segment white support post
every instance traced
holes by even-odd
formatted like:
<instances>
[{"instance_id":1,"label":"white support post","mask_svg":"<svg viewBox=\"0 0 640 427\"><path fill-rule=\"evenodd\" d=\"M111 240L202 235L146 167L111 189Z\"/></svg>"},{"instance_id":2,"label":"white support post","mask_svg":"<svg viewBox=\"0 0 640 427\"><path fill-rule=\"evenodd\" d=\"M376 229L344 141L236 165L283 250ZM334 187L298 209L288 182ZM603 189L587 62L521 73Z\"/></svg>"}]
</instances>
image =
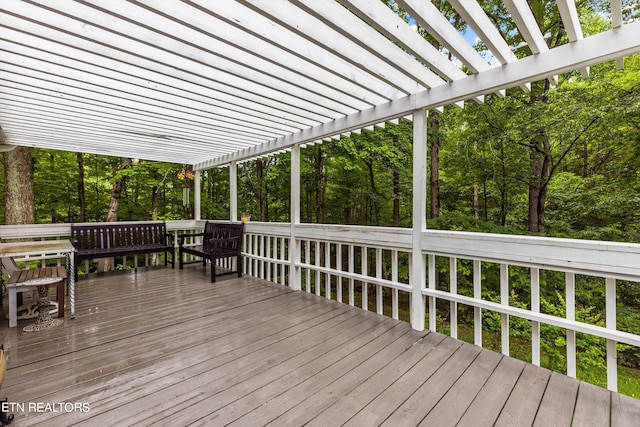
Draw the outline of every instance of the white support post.
<instances>
[{"instance_id":1,"label":"white support post","mask_svg":"<svg viewBox=\"0 0 640 427\"><path fill-rule=\"evenodd\" d=\"M422 108L413 112L413 198L412 229L412 247L410 281L412 290L411 299L411 325L414 330L423 331L425 327L425 300L421 290L426 287L426 272L425 259L422 253L421 244L422 233L426 230L426 206L427 196L426 192L427 174L426 160L427 152L426 146L427 138L427 111Z\"/></svg>"},{"instance_id":2,"label":"white support post","mask_svg":"<svg viewBox=\"0 0 640 427\"><path fill-rule=\"evenodd\" d=\"M229 166L230 198L230 221L234 222L237 221L238 216L237 211L237 163L234 161L232 161Z\"/></svg>"},{"instance_id":3,"label":"white support post","mask_svg":"<svg viewBox=\"0 0 640 427\"><path fill-rule=\"evenodd\" d=\"M531 311L535 313L540 313L540 285L539 268L530 268L531 280ZM532 348L532 364L536 366L540 366L540 322L536 321L532 321L532 336L531 340Z\"/></svg>"},{"instance_id":4,"label":"white support post","mask_svg":"<svg viewBox=\"0 0 640 427\"><path fill-rule=\"evenodd\" d=\"M291 227L289 247L290 272L289 285L292 290L301 290L300 255L301 250L300 243L296 237L296 227L300 222L300 145L294 145L291 149L291 199L290 203Z\"/></svg>"},{"instance_id":5,"label":"white support post","mask_svg":"<svg viewBox=\"0 0 640 427\"><path fill-rule=\"evenodd\" d=\"M607 388L611 391L616 392L618 391L617 376L617 341L608 338L606 342L607 376ZM610 278L606 278L606 329L617 330L616 290L616 279Z\"/></svg>"},{"instance_id":6,"label":"white support post","mask_svg":"<svg viewBox=\"0 0 640 427\"><path fill-rule=\"evenodd\" d=\"M201 218L201 170L196 170L194 174L194 220L200 220Z\"/></svg>"}]
</instances>

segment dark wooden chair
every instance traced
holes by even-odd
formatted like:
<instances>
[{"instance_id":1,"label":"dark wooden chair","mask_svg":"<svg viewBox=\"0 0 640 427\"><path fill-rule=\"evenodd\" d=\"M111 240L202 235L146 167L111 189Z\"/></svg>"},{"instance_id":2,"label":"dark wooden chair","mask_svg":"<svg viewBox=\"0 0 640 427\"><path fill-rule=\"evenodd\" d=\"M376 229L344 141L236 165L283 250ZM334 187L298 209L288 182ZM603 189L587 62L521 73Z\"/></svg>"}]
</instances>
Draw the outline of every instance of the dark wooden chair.
<instances>
[{"instance_id":1,"label":"dark wooden chair","mask_svg":"<svg viewBox=\"0 0 640 427\"><path fill-rule=\"evenodd\" d=\"M202 262L204 267L209 260L211 264L211 283L215 282L217 276L231 274L237 274L238 278L242 276L242 243L244 228L244 223L220 223L206 221L203 233L199 233L183 234L179 235L179 266L181 270L185 264ZM219 259L235 258L236 262L236 269L219 273L216 272L216 264ZM202 243L191 245L185 244L186 238L202 237ZM189 254L203 259L201 261L197 260L193 261L184 261L183 254Z\"/></svg>"}]
</instances>

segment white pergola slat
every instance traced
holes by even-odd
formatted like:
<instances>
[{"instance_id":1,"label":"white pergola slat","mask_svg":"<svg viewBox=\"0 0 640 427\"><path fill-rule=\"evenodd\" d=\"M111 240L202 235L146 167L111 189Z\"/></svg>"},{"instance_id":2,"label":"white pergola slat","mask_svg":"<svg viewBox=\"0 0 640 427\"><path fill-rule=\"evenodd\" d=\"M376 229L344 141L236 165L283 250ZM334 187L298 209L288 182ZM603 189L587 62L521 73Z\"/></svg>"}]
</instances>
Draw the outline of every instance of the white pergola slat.
<instances>
[{"instance_id":1,"label":"white pergola slat","mask_svg":"<svg viewBox=\"0 0 640 427\"><path fill-rule=\"evenodd\" d=\"M489 66L463 37L456 30L431 2L427 2L418 0L398 0L399 4L413 16L421 25L424 28L443 45L447 47L452 54L460 61L466 65L474 74L489 69Z\"/></svg>"},{"instance_id":2,"label":"white pergola slat","mask_svg":"<svg viewBox=\"0 0 640 427\"><path fill-rule=\"evenodd\" d=\"M482 100L487 93L503 94L506 89L574 70L582 70L601 61L616 60L640 51L640 23L622 23L620 0L612 0L612 25L614 29L586 38L582 35L579 12L572 0L557 2L569 42L549 50L540 28L525 0L504 0L533 55L518 60L476 0L450 0L451 5L487 47L494 62L472 49L474 41L457 32L445 17L427 0L397 0L412 18L408 24L380 1L360 0L129 0L31 0L3 0L0 4L0 125L9 144L191 164L197 170L263 157L298 145L319 143L411 115L419 109L441 110L444 105L461 105L468 99ZM430 44L412 27L415 22L443 45L442 51Z\"/></svg>"}]
</instances>

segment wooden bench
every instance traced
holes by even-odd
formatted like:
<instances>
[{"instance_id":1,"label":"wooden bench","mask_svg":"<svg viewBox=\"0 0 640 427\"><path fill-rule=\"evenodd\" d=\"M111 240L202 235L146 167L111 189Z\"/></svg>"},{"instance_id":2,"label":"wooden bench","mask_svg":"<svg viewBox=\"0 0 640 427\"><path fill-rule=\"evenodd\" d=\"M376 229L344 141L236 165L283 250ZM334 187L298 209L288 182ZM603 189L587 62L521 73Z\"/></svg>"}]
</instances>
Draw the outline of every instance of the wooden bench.
<instances>
[{"instance_id":1,"label":"wooden bench","mask_svg":"<svg viewBox=\"0 0 640 427\"><path fill-rule=\"evenodd\" d=\"M190 254L196 257L202 258L202 263L205 267L208 259L211 264L211 282L216 282L216 276L237 273L238 277L242 277L242 241L244 229L244 223L218 223L206 221L204 231L200 233L183 234L179 235L179 266L181 270L184 264L199 263L199 260L185 262L183 259L183 254ZM216 268L217 260L236 257L236 270L220 273L216 273ZM191 245L185 245L186 238L202 237L202 243Z\"/></svg>"},{"instance_id":2,"label":"wooden bench","mask_svg":"<svg viewBox=\"0 0 640 427\"><path fill-rule=\"evenodd\" d=\"M165 266L170 262L174 268L174 251L173 236L166 231L166 226L164 222L135 223L131 222L123 223L112 222L114 223L101 223L77 225L71 224L71 239L76 249L74 256L77 277L77 270L82 261L102 258L164 252L165 256L164 262ZM172 254L169 262L169 254Z\"/></svg>"}]
</instances>

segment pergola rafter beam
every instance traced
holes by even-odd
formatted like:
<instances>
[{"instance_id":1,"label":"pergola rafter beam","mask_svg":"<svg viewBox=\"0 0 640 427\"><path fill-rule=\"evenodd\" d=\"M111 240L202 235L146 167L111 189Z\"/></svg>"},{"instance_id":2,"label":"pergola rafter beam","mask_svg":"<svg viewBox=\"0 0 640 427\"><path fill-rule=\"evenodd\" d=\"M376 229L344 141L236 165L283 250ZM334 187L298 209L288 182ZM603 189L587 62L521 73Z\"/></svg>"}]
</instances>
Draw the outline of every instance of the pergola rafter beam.
<instances>
[{"instance_id":1,"label":"pergola rafter beam","mask_svg":"<svg viewBox=\"0 0 640 427\"><path fill-rule=\"evenodd\" d=\"M574 42L583 38L582 30L576 7L575 0L557 0L557 4L563 23L567 35L570 42ZM589 76L589 68L581 68L581 73L585 78Z\"/></svg>"}]
</instances>

